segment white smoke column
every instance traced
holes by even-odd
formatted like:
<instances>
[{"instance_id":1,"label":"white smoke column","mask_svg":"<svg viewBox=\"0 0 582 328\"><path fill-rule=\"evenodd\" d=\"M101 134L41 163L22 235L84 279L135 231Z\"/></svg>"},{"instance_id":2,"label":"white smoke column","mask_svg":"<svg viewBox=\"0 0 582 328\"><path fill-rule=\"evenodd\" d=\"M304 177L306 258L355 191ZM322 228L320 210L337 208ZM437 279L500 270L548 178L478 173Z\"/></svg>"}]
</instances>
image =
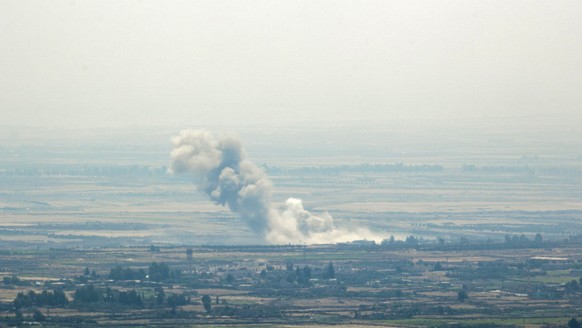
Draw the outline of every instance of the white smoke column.
<instances>
[{"instance_id":1,"label":"white smoke column","mask_svg":"<svg viewBox=\"0 0 582 328\"><path fill-rule=\"evenodd\" d=\"M332 217L327 213L317 216L305 210L300 199L290 198L279 208L273 207L271 202L272 184L265 173L253 163L246 159L246 155L239 140L230 137L216 138L205 130L185 130L172 139L174 148L171 153L170 173L191 173L198 188L209 196L215 203L228 207L231 211L239 214L252 230L263 237L267 242L280 244L287 243L332 243L373 237L369 231L346 232L335 228Z\"/></svg>"}]
</instances>

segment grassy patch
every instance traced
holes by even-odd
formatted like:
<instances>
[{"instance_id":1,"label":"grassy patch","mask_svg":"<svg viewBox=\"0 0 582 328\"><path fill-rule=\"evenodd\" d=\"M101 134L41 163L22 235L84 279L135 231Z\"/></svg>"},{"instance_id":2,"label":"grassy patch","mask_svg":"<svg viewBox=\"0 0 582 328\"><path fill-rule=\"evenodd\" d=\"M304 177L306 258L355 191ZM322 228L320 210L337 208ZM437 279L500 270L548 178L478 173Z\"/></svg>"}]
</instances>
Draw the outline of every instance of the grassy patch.
<instances>
[{"instance_id":1,"label":"grassy patch","mask_svg":"<svg viewBox=\"0 0 582 328\"><path fill-rule=\"evenodd\" d=\"M419 326L431 327L444 325L453 322L464 325L474 326L485 325L492 325L509 326L527 324L566 324L569 319L564 317L527 318L501 318L458 318L451 317L447 318L416 318L406 319L386 320L382 320L383 323L394 325Z\"/></svg>"}]
</instances>

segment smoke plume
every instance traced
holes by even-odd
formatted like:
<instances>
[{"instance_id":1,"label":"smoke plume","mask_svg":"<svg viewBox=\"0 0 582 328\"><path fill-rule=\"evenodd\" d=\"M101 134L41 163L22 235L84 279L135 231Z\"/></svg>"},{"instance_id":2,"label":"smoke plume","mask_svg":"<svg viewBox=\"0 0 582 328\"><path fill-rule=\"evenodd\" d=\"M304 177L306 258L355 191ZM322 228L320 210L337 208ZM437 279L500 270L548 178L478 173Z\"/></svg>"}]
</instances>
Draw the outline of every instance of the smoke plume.
<instances>
[{"instance_id":1,"label":"smoke plume","mask_svg":"<svg viewBox=\"0 0 582 328\"><path fill-rule=\"evenodd\" d=\"M248 160L239 140L231 137L217 138L207 131L201 130L185 130L172 139L174 148L171 153L170 173L190 173L200 191L204 192L217 204L228 207L231 211L239 214L252 230L269 243L279 244L288 243L332 243L373 237L366 229L350 232L336 228L331 215L327 213L315 215L304 209L301 199L290 198L280 206L273 206L271 199L273 187L267 175L253 163Z\"/></svg>"}]
</instances>

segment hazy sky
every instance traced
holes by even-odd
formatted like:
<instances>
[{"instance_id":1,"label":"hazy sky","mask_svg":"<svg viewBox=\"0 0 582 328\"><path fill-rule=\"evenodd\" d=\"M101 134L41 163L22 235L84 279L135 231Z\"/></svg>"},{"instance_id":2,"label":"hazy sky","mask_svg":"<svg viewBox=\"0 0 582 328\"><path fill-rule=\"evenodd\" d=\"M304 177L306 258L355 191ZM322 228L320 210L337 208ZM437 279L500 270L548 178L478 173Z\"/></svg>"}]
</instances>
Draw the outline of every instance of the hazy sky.
<instances>
[{"instance_id":1,"label":"hazy sky","mask_svg":"<svg viewBox=\"0 0 582 328\"><path fill-rule=\"evenodd\" d=\"M195 126L223 121L244 122L262 121L291 124L307 120L392 119L433 117L452 118L504 118L523 117L544 120L582 121L582 1L467 1L344 1L340 0L240 1L43 1L1 0L0 8L0 125L26 125L56 127L87 127L139 125L174 125Z\"/></svg>"}]
</instances>

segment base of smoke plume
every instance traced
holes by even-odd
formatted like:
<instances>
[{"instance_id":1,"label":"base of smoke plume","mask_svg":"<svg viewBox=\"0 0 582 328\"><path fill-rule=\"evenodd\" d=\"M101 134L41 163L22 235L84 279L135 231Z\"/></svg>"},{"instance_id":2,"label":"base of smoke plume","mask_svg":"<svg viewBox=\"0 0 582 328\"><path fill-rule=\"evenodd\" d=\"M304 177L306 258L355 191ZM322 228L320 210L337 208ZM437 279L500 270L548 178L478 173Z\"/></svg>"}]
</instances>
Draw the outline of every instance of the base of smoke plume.
<instances>
[{"instance_id":1,"label":"base of smoke plume","mask_svg":"<svg viewBox=\"0 0 582 328\"><path fill-rule=\"evenodd\" d=\"M269 218L269 230L266 235L266 241L271 244L329 244L341 242L347 242L355 240L373 240L379 242L383 239L375 234L364 228L358 228L350 230L346 229L340 229L335 227L333 218L330 214L326 212L320 215L316 215L304 209L301 199L289 198L284 205L276 209L272 209ZM275 226L275 230L270 228Z\"/></svg>"},{"instance_id":2,"label":"base of smoke plume","mask_svg":"<svg viewBox=\"0 0 582 328\"><path fill-rule=\"evenodd\" d=\"M255 233L264 237L266 242L272 244L325 244L365 239L378 241L382 239L363 228L349 230L335 228L332 216L327 213L315 215L304 209L301 199L289 198L281 207L275 207L271 202L272 184L266 173L248 159L240 141L232 137L217 138L209 132L202 130L184 130L172 140L174 147L171 153L170 173L191 173L199 189L204 191L212 201L228 208L239 215Z\"/></svg>"},{"instance_id":3,"label":"base of smoke plume","mask_svg":"<svg viewBox=\"0 0 582 328\"><path fill-rule=\"evenodd\" d=\"M276 245L291 244L305 244L309 245L318 244L333 244L346 242L350 242L358 240L367 240L374 241L379 244L384 239L366 229L359 228L352 231L341 229L336 229L332 231L312 234L312 235L305 238L305 240L291 240L286 238L282 238L277 234L267 234L266 239L267 243Z\"/></svg>"}]
</instances>

